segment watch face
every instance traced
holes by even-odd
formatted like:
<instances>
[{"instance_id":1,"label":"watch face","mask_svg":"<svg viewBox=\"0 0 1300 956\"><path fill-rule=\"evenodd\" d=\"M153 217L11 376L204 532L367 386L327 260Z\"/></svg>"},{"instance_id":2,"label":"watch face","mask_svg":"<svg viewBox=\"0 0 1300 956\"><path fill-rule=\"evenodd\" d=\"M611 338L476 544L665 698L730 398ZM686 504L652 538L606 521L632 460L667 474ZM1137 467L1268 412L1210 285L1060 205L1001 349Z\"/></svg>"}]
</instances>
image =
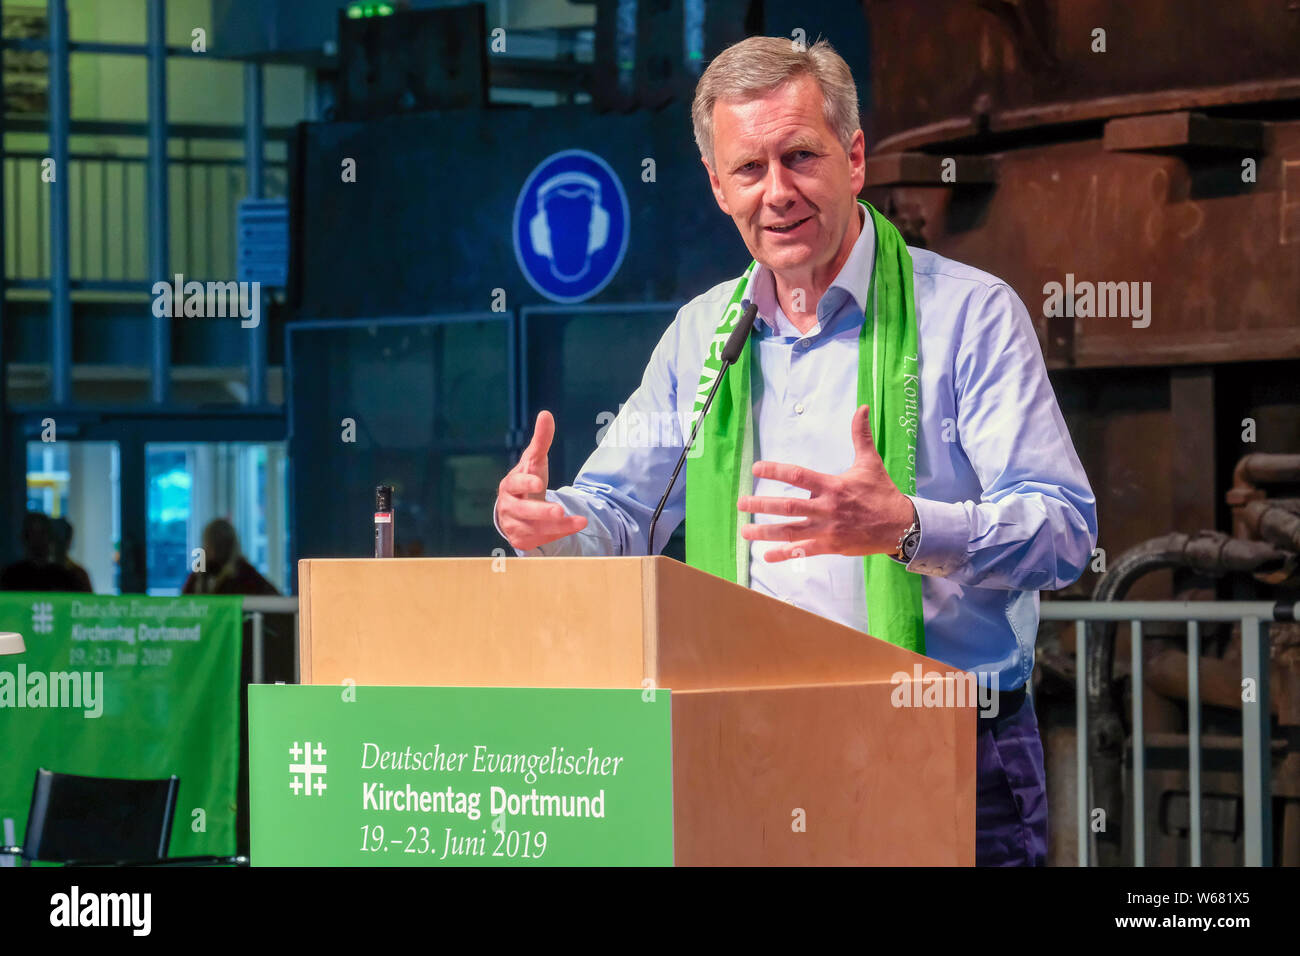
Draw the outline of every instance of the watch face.
<instances>
[{"instance_id":1,"label":"watch face","mask_svg":"<svg viewBox=\"0 0 1300 956\"><path fill-rule=\"evenodd\" d=\"M914 555L919 544L920 530L911 532L905 537L902 548L903 555L906 560L910 560Z\"/></svg>"}]
</instances>

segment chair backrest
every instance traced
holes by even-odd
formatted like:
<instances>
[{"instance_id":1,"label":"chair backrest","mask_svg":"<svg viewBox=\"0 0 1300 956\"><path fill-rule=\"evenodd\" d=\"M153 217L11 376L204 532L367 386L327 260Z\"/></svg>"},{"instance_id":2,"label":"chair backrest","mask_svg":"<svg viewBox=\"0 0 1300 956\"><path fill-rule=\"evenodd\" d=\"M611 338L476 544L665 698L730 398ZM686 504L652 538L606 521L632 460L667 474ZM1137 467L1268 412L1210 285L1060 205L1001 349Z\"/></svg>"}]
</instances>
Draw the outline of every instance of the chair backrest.
<instances>
[{"instance_id":1,"label":"chair backrest","mask_svg":"<svg viewBox=\"0 0 1300 956\"><path fill-rule=\"evenodd\" d=\"M81 776L38 769L23 844L23 860L61 862L78 861L156 861L167 856L179 784L178 776L154 780L138 780Z\"/></svg>"}]
</instances>

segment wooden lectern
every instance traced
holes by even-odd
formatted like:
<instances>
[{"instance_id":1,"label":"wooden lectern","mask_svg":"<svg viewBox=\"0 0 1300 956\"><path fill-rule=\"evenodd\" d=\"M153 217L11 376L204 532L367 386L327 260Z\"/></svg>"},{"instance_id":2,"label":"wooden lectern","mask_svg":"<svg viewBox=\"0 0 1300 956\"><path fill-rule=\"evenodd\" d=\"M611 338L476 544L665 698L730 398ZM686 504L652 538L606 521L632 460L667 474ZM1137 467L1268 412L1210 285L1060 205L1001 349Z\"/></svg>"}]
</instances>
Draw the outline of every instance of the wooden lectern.
<instances>
[{"instance_id":1,"label":"wooden lectern","mask_svg":"<svg viewBox=\"0 0 1300 956\"><path fill-rule=\"evenodd\" d=\"M891 677L951 673L953 668L664 557L626 558L303 560L299 563L302 684L493 686L671 689L674 845L678 865L974 865L976 713L973 706L896 706L893 699L921 700Z\"/></svg>"}]
</instances>

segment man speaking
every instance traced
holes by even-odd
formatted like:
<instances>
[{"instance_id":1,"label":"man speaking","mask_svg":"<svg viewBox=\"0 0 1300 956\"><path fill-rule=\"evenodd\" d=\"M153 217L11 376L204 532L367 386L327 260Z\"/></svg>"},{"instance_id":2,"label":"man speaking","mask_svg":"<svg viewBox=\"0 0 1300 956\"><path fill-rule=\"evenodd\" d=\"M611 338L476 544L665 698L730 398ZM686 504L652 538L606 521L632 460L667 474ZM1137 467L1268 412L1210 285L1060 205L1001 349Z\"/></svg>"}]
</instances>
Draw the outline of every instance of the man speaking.
<instances>
[{"instance_id":1,"label":"man speaking","mask_svg":"<svg viewBox=\"0 0 1300 956\"><path fill-rule=\"evenodd\" d=\"M700 78L692 110L695 136L717 205L732 219L754 260L740 277L725 281L684 305L658 344L636 390L570 487L548 491L547 455L555 431L552 415L543 410L522 459L499 484L496 526L521 555L635 555L658 552L684 517L689 564L970 672L999 693L996 716L978 720L976 858L978 865L1044 864L1048 824L1042 751L1032 704L1023 691L1032 672L1039 590L1065 587L1081 574L1096 542L1095 500L1061 417L1027 310L1007 284L984 272L905 245L896 228L857 196L864 184L865 151L855 84L846 63L822 40L805 50L786 39L753 37L723 50ZM723 379L651 540L650 521L707 395L721 373ZM619 447L627 422L664 420L676 421L675 447ZM719 352L751 303L758 315L735 364L724 369Z\"/></svg>"}]
</instances>

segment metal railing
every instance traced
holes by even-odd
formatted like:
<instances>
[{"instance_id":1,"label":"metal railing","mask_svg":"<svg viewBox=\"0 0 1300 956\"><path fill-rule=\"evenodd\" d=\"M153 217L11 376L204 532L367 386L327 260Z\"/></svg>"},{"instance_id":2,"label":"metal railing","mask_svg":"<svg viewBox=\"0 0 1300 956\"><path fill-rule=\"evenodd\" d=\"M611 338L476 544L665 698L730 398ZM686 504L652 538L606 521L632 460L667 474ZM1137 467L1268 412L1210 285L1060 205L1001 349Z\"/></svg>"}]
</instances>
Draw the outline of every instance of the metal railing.
<instances>
[{"instance_id":1,"label":"metal railing","mask_svg":"<svg viewBox=\"0 0 1300 956\"><path fill-rule=\"evenodd\" d=\"M1253 701L1243 700L1242 757L1245 865L1271 866L1272 838L1270 768L1270 703L1268 681L1268 623L1276 619L1274 602L1233 602L1139 601L1101 602L1064 600L1043 602L1040 607L1040 621L1075 622L1076 638L1077 825L1079 866L1090 865L1087 678L1088 622L1127 622L1131 625L1133 793L1134 866L1145 866L1145 824L1143 694L1143 621L1185 623L1187 628L1188 706L1189 717L1188 744L1190 790L1190 863L1200 867L1202 850L1200 681L1200 622L1241 622L1242 681L1252 681L1256 691Z\"/></svg>"},{"instance_id":2,"label":"metal railing","mask_svg":"<svg viewBox=\"0 0 1300 956\"><path fill-rule=\"evenodd\" d=\"M148 156L71 153L68 173L71 198L69 213L71 278L76 289L113 291L142 290L158 278L148 276L147 217ZM248 193L244 160L235 158L207 158L187 156L169 161L169 192L172 197L172 271L200 279L235 277L238 202ZM41 187L44 153L12 150L3 154L5 274L11 287L44 287L50 279L50 189ZM271 196L282 195L287 188L287 165L266 162L265 189Z\"/></svg>"},{"instance_id":3,"label":"metal railing","mask_svg":"<svg viewBox=\"0 0 1300 956\"><path fill-rule=\"evenodd\" d=\"M298 618L299 600L296 596L244 596L243 601L243 616L252 622L252 683L265 683L266 655L264 620L266 614L293 614L294 626L292 644L293 680L296 684L300 679L300 667Z\"/></svg>"}]
</instances>

